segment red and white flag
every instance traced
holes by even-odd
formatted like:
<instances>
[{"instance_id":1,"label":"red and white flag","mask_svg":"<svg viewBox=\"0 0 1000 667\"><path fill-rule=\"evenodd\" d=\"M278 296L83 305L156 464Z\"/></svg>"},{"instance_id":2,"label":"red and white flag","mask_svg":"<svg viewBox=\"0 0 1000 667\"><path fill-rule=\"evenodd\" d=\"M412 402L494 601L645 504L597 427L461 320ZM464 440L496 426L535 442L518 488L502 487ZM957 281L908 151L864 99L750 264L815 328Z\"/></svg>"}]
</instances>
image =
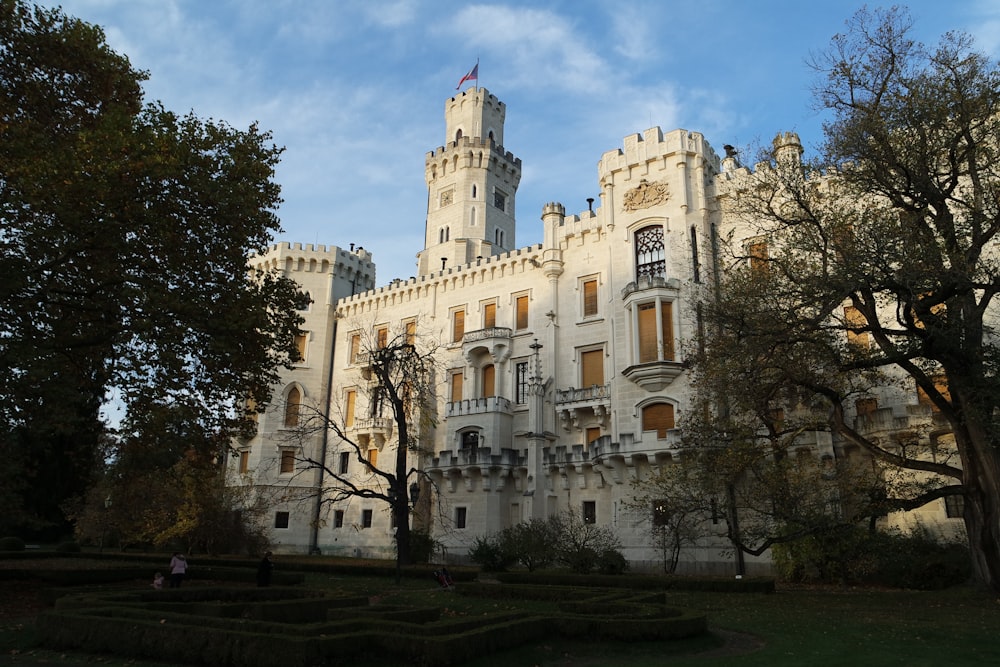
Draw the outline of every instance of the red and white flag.
<instances>
[{"instance_id":1,"label":"red and white flag","mask_svg":"<svg viewBox=\"0 0 1000 667\"><path fill-rule=\"evenodd\" d=\"M465 76L463 76L455 90L460 89L464 82L474 80L478 80L478 60L476 64Z\"/></svg>"}]
</instances>

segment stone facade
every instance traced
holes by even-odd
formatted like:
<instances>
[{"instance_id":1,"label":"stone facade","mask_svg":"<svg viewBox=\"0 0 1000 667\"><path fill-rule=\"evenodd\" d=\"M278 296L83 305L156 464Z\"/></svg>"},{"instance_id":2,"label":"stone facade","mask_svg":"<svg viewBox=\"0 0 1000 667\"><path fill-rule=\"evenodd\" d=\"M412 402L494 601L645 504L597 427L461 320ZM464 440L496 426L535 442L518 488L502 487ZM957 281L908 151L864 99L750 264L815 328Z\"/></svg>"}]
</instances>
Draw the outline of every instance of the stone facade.
<instances>
[{"instance_id":1,"label":"stone facade","mask_svg":"<svg viewBox=\"0 0 1000 667\"><path fill-rule=\"evenodd\" d=\"M684 365L686 345L699 326L693 304L711 282L720 217L718 199L738 170L733 157L721 159L701 134L678 129L665 134L658 127L625 138L623 147L606 152L598 161L599 203L569 215L562 204L549 203L542 208L543 243L515 248L515 203L522 162L503 147L504 104L485 89L472 87L445 102L446 143L425 156L428 204L425 246L418 254L418 276L373 289L374 270L368 252L280 245L257 259L300 281L315 299L304 326L309 336L304 362L290 373L261 419L258 437L240 446L248 453L245 470L262 488L306 490L324 484L316 470L280 472L283 450L325 459L331 470L340 465L343 448L328 432L294 444L284 439L289 391L339 420L352 407L351 427L387 462L394 448L391 420L373 416L364 403L365 364L351 351L354 337L369 339L376 330L415 331L419 340L433 343L439 372L433 425L420 434L425 454L410 457L431 482L417 518L454 559L461 559L476 537L531 518L573 510L589 521L614 527L634 564L651 563L658 559L648 540L651 513L630 508L634 482L676 459L689 391ZM277 550L361 556L391 556L393 531L385 503L355 498L324 506L278 494L272 534ZM687 571L733 572L733 556L725 551L725 523L719 521L716 533L684 553L680 567ZM747 560L749 572L766 570L767 557ZM817 434L816 449L833 453L833 443ZM358 472L357 484L374 483Z\"/></svg>"}]
</instances>

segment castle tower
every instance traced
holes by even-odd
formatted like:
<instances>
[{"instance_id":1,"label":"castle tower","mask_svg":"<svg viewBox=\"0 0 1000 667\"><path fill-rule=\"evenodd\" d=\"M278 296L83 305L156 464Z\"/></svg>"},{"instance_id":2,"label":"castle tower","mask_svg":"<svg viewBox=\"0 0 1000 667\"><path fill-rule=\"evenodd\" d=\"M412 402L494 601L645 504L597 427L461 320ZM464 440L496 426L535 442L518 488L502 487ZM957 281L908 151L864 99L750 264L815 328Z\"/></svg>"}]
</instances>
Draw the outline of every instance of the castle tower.
<instances>
[{"instance_id":1,"label":"castle tower","mask_svg":"<svg viewBox=\"0 0 1000 667\"><path fill-rule=\"evenodd\" d=\"M428 187L428 203L424 248L417 256L420 275L471 262L477 258L501 254L515 247L515 210L516 192L521 174L521 160L503 149L503 129L506 106L484 88L471 87L447 101L445 106L446 144L426 154L425 177Z\"/></svg>"}]
</instances>

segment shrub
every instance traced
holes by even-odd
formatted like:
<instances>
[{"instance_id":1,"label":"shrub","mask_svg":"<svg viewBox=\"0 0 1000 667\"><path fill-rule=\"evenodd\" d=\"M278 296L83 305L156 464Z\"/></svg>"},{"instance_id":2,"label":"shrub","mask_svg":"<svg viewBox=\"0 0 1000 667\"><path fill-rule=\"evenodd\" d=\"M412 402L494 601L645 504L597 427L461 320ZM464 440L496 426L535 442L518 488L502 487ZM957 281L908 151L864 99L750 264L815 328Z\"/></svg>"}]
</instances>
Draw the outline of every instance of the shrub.
<instances>
[{"instance_id":1,"label":"shrub","mask_svg":"<svg viewBox=\"0 0 1000 667\"><path fill-rule=\"evenodd\" d=\"M508 551L506 551L498 536L494 535L478 536L469 551L469 558L486 572L496 572L505 570L516 561Z\"/></svg>"},{"instance_id":2,"label":"shrub","mask_svg":"<svg viewBox=\"0 0 1000 667\"><path fill-rule=\"evenodd\" d=\"M556 559L574 572L585 573L593 571L598 565L602 554L611 551L621 552L621 544L617 536L610 527L588 523L580 519L575 513L570 511L549 520L558 535Z\"/></svg>"},{"instance_id":3,"label":"shrub","mask_svg":"<svg viewBox=\"0 0 1000 667\"><path fill-rule=\"evenodd\" d=\"M413 563L426 563L430 562L434 552L436 544L431 535L424 531L414 530L410 532L410 554Z\"/></svg>"},{"instance_id":4,"label":"shrub","mask_svg":"<svg viewBox=\"0 0 1000 667\"><path fill-rule=\"evenodd\" d=\"M10 536L6 537L0 538L0 551L25 551L25 543L21 538Z\"/></svg>"},{"instance_id":5,"label":"shrub","mask_svg":"<svg viewBox=\"0 0 1000 667\"><path fill-rule=\"evenodd\" d=\"M609 574L614 575L623 574L629 570L629 562L621 552L615 549L606 549L600 555L597 562L597 568L600 574Z\"/></svg>"},{"instance_id":6,"label":"shrub","mask_svg":"<svg viewBox=\"0 0 1000 667\"><path fill-rule=\"evenodd\" d=\"M541 519L534 518L527 522L522 522L503 530L498 536L502 550L530 571L547 567L554 559L558 543L559 536L552 523Z\"/></svg>"},{"instance_id":7,"label":"shrub","mask_svg":"<svg viewBox=\"0 0 1000 667\"><path fill-rule=\"evenodd\" d=\"M894 532L871 532L861 528L852 528L823 535L814 535L794 542L773 547L774 564L779 576L790 581L851 584L864 583L923 590L940 589L963 582L971 576L968 550L963 545L938 543L924 530L918 529L909 534Z\"/></svg>"}]
</instances>

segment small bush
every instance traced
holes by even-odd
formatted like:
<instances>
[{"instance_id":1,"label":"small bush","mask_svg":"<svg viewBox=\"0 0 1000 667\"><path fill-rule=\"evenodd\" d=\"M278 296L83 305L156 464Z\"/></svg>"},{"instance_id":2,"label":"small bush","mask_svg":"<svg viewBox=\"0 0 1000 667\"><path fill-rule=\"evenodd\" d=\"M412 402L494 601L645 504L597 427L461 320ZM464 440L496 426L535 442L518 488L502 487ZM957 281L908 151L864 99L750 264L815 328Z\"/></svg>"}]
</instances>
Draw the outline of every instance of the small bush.
<instances>
[{"instance_id":1,"label":"small bush","mask_svg":"<svg viewBox=\"0 0 1000 667\"><path fill-rule=\"evenodd\" d=\"M81 548L80 544L74 541L67 541L59 544L55 547L55 551L61 553L81 553Z\"/></svg>"},{"instance_id":2,"label":"small bush","mask_svg":"<svg viewBox=\"0 0 1000 667\"><path fill-rule=\"evenodd\" d=\"M21 538L10 536L6 537L0 538L0 551L25 551L25 543Z\"/></svg>"},{"instance_id":3,"label":"small bush","mask_svg":"<svg viewBox=\"0 0 1000 667\"><path fill-rule=\"evenodd\" d=\"M494 535L478 536L469 551L469 559L478 565L486 572L495 572L504 571L516 561L504 548L499 538Z\"/></svg>"},{"instance_id":4,"label":"small bush","mask_svg":"<svg viewBox=\"0 0 1000 667\"><path fill-rule=\"evenodd\" d=\"M629 570L629 562L621 552L615 549L606 549L600 555L597 562L598 573L614 575L623 574Z\"/></svg>"},{"instance_id":5,"label":"small bush","mask_svg":"<svg viewBox=\"0 0 1000 667\"><path fill-rule=\"evenodd\" d=\"M415 530L410 532L410 554L413 563L426 563L430 562L434 552L436 544L432 537L428 532Z\"/></svg>"}]
</instances>

